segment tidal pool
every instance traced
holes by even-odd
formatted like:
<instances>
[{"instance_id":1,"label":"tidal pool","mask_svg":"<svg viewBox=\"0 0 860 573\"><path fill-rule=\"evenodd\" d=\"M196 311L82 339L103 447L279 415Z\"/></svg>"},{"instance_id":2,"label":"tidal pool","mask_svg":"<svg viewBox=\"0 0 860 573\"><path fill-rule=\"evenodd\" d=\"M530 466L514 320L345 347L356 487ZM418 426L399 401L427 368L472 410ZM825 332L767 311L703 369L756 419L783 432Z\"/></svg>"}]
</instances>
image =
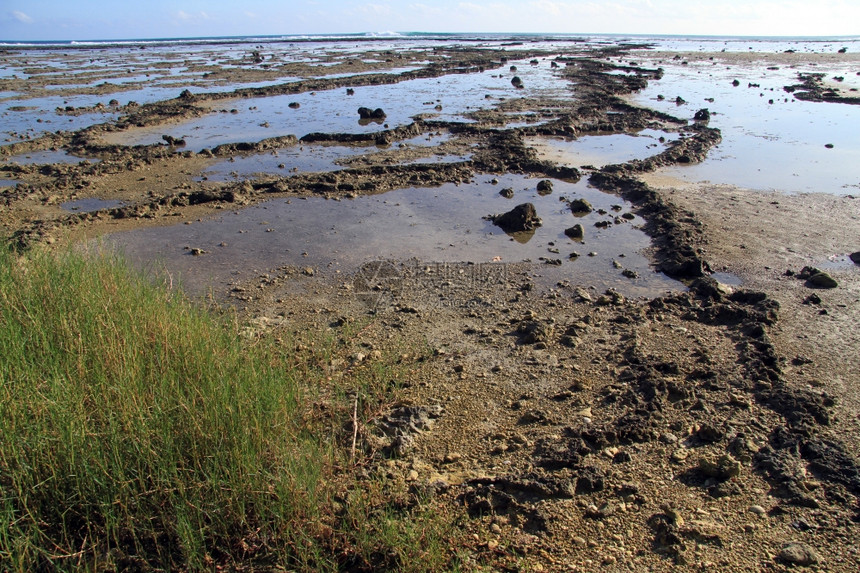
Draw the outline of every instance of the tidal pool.
<instances>
[{"instance_id":1,"label":"tidal pool","mask_svg":"<svg viewBox=\"0 0 860 573\"><path fill-rule=\"evenodd\" d=\"M553 180L554 192L543 196L536 191L538 180L517 175L483 176L466 185L447 184L437 188L408 188L377 195L338 201L315 197L273 200L253 207L232 211L193 224L112 234L108 239L132 260L144 265L160 260L192 294L212 289L218 293L237 279L245 280L285 265L314 268L317 273L330 276L351 274L366 262L375 260L420 261L427 263L474 262L535 263L533 273L539 286L551 287L562 280L603 290L611 287L628 296L656 296L684 286L654 271L644 253L651 245L649 237L637 227L643 221L630 213L630 205L615 196L605 194L585 184ZM544 224L532 233L509 235L483 217L504 212L523 202L533 202ZM577 218L562 199L586 198L596 211ZM585 227L584 242L567 238L564 230L578 223ZM514 198L506 199L498 193L505 188L514 189ZM202 249L206 254L191 257L191 249Z\"/></svg>"},{"instance_id":2,"label":"tidal pool","mask_svg":"<svg viewBox=\"0 0 860 573\"><path fill-rule=\"evenodd\" d=\"M42 151L35 151L9 157L7 161L23 165L36 164L53 164L57 163L76 164L85 161L95 163L101 160L94 158L85 158L71 155L63 150L44 150Z\"/></svg>"},{"instance_id":3,"label":"tidal pool","mask_svg":"<svg viewBox=\"0 0 860 573\"><path fill-rule=\"evenodd\" d=\"M526 139L526 144L536 149L540 158L563 165L575 167L590 166L601 168L606 165L623 163L636 159L646 159L665 150L667 143L678 138L678 134L648 129L633 133L587 135L574 139L546 137L534 137Z\"/></svg>"},{"instance_id":4,"label":"tidal pool","mask_svg":"<svg viewBox=\"0 0 860 573\"><path fill-rule=\"evenodd\" d=\"M724 62L692 61L687 64L653 62L648 65L661 65L667 70L661 80L649 82L649 86L632 97L635 103L691 119L698 109L708 108L712 114L709 125L721 129L722 140L701 163L664 169L664 173L686 181L731 184L747 188L788 192L826 192L836 194L857 193L860 187L860 140L857 136L857 127L860 123L860 106L834 103L809 102L796 99L782 87L799 83L798 72L817 72L825 70L817 67L800 65L796 67L768 66L762 63L727 66ZM686 103L679 105L674 102L679 95Z\"/></svg>"},{"instance_id":5,"label":"tidal pool","mask_svg":"<svg viewBox=\"0 0 860 573\"><path fill-rule=\"evenodd\" d=\"M546 59L537 65L522 61L509 63L518 67L515 73L506 68L471 74L451 74L436 78L406 80L395 84L355 87L353 95L346 95L346 89L338 89L287 95L236 99L214 104L212 114L176 125L136 128L106 135L105 140L110 143L124 145L148 145L160 143L164 133L186 140L186 149L197 151L227 143L248 142L291 134L300 138L310 133L373 133L411 123L419 115L445 121L471 122L463 115L492 105L499 100L518 97L570 97L568 83L553 71ZM357 112L360 107L384 109L387 117L382 121L361 121ZM510 83L515 74L523 80L524 88L518 89Z\"/></svg>"},{"instance_id":6,"label":"tidal pool","mask_svg":"<svg viewBox=\"0 0 860 573\"><path fill-rule=\"evenodd\" d=\"M124 205L124 201L114 200L107 200L96 198L85 198L66 202L59 205L65 210L77 212L92 212L104 209L115 208Z\"/></svg>"}]
</instances>

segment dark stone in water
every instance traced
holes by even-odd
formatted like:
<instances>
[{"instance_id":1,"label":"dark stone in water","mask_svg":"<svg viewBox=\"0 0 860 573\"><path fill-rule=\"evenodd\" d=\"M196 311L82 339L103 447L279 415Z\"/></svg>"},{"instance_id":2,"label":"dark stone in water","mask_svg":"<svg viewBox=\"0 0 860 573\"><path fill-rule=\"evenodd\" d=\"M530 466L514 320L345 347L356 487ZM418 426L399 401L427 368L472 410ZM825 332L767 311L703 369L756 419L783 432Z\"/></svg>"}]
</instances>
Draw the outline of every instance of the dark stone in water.
<instances>
[{"instance_id":1,"label":"dark stone in water","mask_svg":"<svg viewBox=\"0 0 860 573\"><path fill-rule=\"evenodd\" d=\"M708 108L703 108L695 113L694 118L697 121L702 121L706 122L710 120L711 115Z\"/></svg>"},{"instance_id":2,"label":"dark stone in water","mask_svg":"<svg viewBox=\"0 0 860 573\"><path fill-rule=\"evenodd\" d=\"M584 228L582 224L578 224L565 230L565 235L573 239L582 239L584 236Z\"/></svg>"},{"instance_id":3,"label":"dark stone in water","mask_svg":"<svg viewBox=\"0 0 860 573\"><path fill-rule=\"evenodd\" d=\"M519 76L514 76L511 81L512 85L518 88L524 88L522 80Z\"/></svg>"},{"instance_id":4,"label":"dark stone in water","mask_svg":"<svg viewBox=\"0 0 860 573\"><path fill-rule=\"evenodd\" d=\"M580 198L573 200L570 204L570 208L573 213L591 213L593 209L592 205L585 199Z\"/></svg>"},{"instance_id":5,"label":"dark stone in water","mask_svg":"<svg viewBox=\"0 0 860 573\"><path fill-rule=\"evenodd\" d=\"M547 195L553 192L553 186L552 181L548 180L541 180L537 185L537 192L542 195Z\"/></svg>"},{"instance_id":6,"label":"dark stone in water","mask_svg":"<svg viewBox=\"0 0 860 573\"><path fill-rule=\"evenodd\" d=\"M385 113L381 108L377 108L374 110L365 107L361 107L358 109L358 113L361 119L384 119L387 117Z\"/></svg>"},{"instance_id":7,"label":"dark stone in water","mask_svg":"<svg viewBox=\"0 0 860 573\"><path fill-rule=\"evenodd\" d=\"M849 258L856 264L860 264L860 250L849 255Z\"/></svg>"},{"instance_id":8,"label":"dark stone in water","mask_svg":"<svg viewBox=\"0 0 860 573\"><path fill-rule=\"evenodd\" d=\"M531 231L542 225L542 221L537 215L535 207L532 203L525 203L516 206L510 211L500 215L494 215L490 217L493 223L507 232L514 232Z\"/></svg>"}]
</instances>

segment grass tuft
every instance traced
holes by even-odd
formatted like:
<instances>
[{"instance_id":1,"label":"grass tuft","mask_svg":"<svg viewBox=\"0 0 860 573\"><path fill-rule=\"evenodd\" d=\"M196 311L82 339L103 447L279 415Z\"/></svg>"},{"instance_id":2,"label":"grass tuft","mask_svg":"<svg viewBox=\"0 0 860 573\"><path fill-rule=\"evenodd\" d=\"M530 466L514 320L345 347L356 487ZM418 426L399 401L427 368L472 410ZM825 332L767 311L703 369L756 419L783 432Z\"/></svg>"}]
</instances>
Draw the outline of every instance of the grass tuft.
<instances>
[{"instance_id":1,"label":"grass tuft","mask_svg":"<svg viewBox=\"0 0 860 573\"><path fill-rule=\"evenodd\" d=\"M311 413L309 391L325 376L272 343L243 337L236 319L199 309L181 296L138 275L115 256L36 252L22 255L0 247L0 562L4 571L212 569L215 565L274 566L303 570L374 569L399 569L416 557L426 560L429 540L437 570L449 561L440 536L450 526L419 508L394 514L378 510L379 496L343 473L350 460L339 436L354 411L344 390L341 422L319 423ZM365 395L391 381L389 372L368 372L349 382ZM333 499L349 489L353 500L341 511Z\"/></svg>"}]
</instances>

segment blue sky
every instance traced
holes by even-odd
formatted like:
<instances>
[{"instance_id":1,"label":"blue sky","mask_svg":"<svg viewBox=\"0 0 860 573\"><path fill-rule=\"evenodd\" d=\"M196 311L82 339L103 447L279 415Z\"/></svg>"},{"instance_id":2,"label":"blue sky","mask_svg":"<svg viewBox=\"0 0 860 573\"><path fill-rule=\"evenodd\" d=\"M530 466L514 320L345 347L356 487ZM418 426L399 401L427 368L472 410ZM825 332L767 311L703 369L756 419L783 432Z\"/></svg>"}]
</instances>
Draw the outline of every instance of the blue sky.
<instances>
[{"instance_id":1,"label":"blue sky","mask_svg":"<svg viewBox=\"0 0 860 573\"><path fill-rule=\"evenodd\" d=\"M734 35L760 36L765 35L860 35L860 1L856 0L583 0L400 0L147 0L131 2L120 0L0 0L0 40L69 40L242 35L349 33L397 31L455 32L509 32Z\"/></svg>"}]
</instances>

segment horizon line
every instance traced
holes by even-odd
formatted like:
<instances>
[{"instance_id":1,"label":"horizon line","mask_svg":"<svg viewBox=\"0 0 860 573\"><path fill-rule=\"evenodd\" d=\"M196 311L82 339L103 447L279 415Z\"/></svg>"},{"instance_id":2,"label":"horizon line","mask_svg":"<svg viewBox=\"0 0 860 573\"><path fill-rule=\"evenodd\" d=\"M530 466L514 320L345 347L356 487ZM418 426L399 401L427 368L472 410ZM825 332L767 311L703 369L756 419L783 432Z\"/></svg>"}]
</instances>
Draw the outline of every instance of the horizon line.
<instances>
[{"instance_id":1,"label":"horizon line","mask_svg":"<svg viewBox=\"0 0 860 573\"><path fill-rule=\"evenodd\" d=\"M515 37L519 36L572 37L592 37L596 36L613 37L657 38L716 39L739 40L802 40L811 41L860 40L860 34L842 35L754 35L708 34L642 33L602 32L467 32L384 31L380 32L304 33L223 35L203 36L174 36L143 38L44 39L40 40L32 39L9 40L0 38L0 45L4 45L97 43L170 42L218 40L269 39L281 38L293 40L309 39L344 38L374 40L408 39L413 36L502 36Z\"/></svg>"}]
</instances>

